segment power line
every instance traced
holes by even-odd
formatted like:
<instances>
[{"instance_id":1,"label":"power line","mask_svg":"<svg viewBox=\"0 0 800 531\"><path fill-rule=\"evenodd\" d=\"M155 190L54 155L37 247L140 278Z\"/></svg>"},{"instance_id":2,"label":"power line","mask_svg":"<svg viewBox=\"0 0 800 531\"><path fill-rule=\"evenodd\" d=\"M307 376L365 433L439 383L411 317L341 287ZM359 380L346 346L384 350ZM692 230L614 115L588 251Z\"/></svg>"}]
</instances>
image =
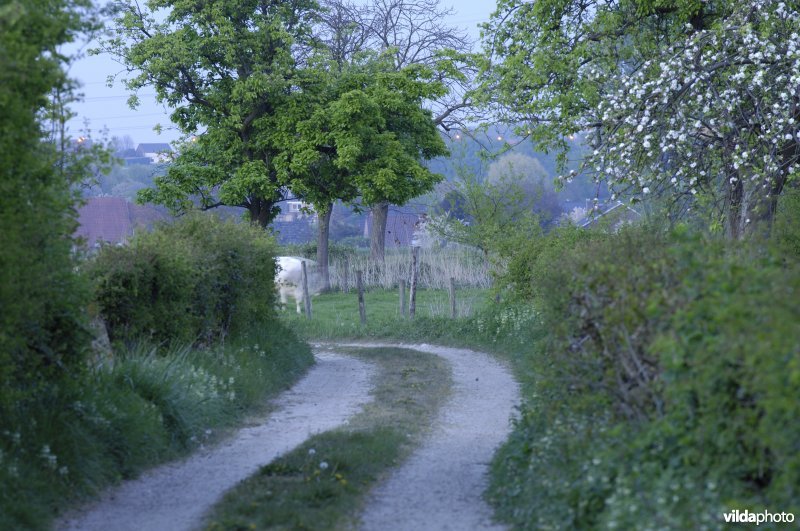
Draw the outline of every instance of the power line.
<instances>
[{"instance_id":1,"label":"power line","mask_svg":"<svg viewBox=\"0 0 800 531\"><path fill-rule=\"evenodd\" d=\"M99 101L103 101L117 99L130 98L134 94L125 94L123 95L97 96L83 98L80 102ZM140 98L145 97L154 97L157 95L154 93L148 93L144 94L136 94L136 96Z\"/></svg>"},{"instance_id":2,"label":"power line","mask_svg":"<svg viewBox=\"0 0 800 531\"><path fill-rule=\"evenodd\" d=\"M159 116L163 116L167 118L169 113L165 112L160 112L156 113L147 113L145 114L133 113L125 115L109 116L103 116L97 117L87 116L83 115L78 117L85 119L101 121L104 120L127 119L134 119L148 117Z\"/></svg>"}]
</instances>

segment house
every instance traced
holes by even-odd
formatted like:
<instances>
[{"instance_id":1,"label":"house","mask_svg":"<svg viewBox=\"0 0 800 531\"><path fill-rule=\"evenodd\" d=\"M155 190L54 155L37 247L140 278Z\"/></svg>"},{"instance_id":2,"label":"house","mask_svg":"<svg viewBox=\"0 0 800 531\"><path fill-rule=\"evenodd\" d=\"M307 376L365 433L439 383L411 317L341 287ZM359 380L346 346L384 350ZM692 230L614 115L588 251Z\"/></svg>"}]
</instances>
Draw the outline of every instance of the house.
<instances>
[{"instance_id":1,"label":"house","mask_svg":"<svg viewBox=\"0 0 800 531\"><path fill-rule=\"evenodd\" d=\"M303 218L310 217L316 220L316 216L311 205L299 200L287 200L280 205L281 213L276 216L275 220L281 222L290 222L299 220Z\"/></svg>"},{"instance_id":2,"label":"house","mask_svg":"<svg viewBox=\"0 0 800 531\"><path fill-rule=\"evenodd\" d=\"M168 220L169 216L164 212L154 207L131 204L123 197L89 197L84 204L78 210L78 218L79 226L76 231L75 236L83 239L91 250L104 243L117 244L125 244L136 230L150 230L156 222Z\"/></svg>"},{"instance_id":3,"label":"house","mask_svg":"<svg viewBox=\"0 0 800 531\"><path fill-rule=\"evenodd\" d=\"M609 225L613 230L617 230L621 226L626 223L631 223L636 220L641 218L641 214L629 206L620 201L592 208L583 209L586 214L582 219L574 220L579 228L588 228L601 222L601 220Z\"/></svg>"},{"instance_id":4,"label":"house","mask_svg":"<svg viewBox=\"0 0 800 531\"><path fill-rule=\"evenodd\" d=\"M173 155L173 151L171 147L168 143L140 143L135 151L139 157L147 157L154 163L158 164L171 162Z\"/></svg>"},{"instance_id":5,"label":"house","mask_svg":"<svg viewBox=\"0 0 800 531\"><path fill-rule=\"evenodd\" d=\"M128 166L137 164L146 165L150 164L154 161L150 157L146 156L141 156L137 150L131 149L127 149L120 151L116 152L114 155L117 159L121 159L124 164Z\"/></svg>"}]
</instances>

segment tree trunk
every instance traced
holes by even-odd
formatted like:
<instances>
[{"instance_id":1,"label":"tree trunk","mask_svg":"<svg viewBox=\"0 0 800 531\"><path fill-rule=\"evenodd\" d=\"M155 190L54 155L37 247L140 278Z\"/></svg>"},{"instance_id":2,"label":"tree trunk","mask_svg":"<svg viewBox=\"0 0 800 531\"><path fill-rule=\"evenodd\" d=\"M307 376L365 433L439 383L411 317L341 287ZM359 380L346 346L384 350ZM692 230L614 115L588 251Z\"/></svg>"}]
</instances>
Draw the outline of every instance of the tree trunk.
<instances>
[{"instance_id":1,"label":"tree trunk","mask_svg":"<svg viewBox=\"0 0 800 531\"><path fill-rule=\"evenodd\" d=\"M371 210L372 216L372 223L370 237L370 258L373 260L383 262L385 255L385 236L388 214L389 202L382 202L372 206Z\"/></svg>"},{"instance_id":2,"label":"tree trunk","mask_svg":"<svg viewBox=\"0 0 800 531\"><path fill-rule=\"evenodd\" d=\"M328 292L330 288L329 263L329 234L330 222L333 206L331 202L317 209L318 225L317 253L316 258L319 265L323 283L323 291Z\"/></svg>"},{"instance_id":3,"label":"tree trunk","mask_svg":"<svg viewBox=\"0 0 800 531\"><path fill-rule=\"evenodd\" d=\"M783 192L788 176L790 167L796 162L798 150L800 150L800 144L794 141L790 141L783 144L780 151L781 157L781 170L779 175L772 184L770 188L769 196L766 200L766 204L762 206L763 210L761 220L765 222L767 233L771 233L773 222L777 211L779 199ZM795 114L796 121L800 116Z\"/></svg>"},{"instance_id":4,"label":"tree trunk","mask_svg":"<svg viewBox=\"0 0 800 531\"><path fill-rule=\"evenodd\" d=\"M729 193L728 208L728 235L731 240L738 240L743 236L744 230L743 210L744 188L740 178L733 184Z\"/></svg>"},{"instance_id":5,"label":"tree trunk","mask_svg":"<svg viewBox=\"0 0 800 531\"><path fill-rule=\"evenodd\" d=\"M256 224L260 227L265 229L274 219L276 214L276 203L265 199L255 198L251 198L247 206L250 216L251 223Z\"/></svg>"}]
</instances>

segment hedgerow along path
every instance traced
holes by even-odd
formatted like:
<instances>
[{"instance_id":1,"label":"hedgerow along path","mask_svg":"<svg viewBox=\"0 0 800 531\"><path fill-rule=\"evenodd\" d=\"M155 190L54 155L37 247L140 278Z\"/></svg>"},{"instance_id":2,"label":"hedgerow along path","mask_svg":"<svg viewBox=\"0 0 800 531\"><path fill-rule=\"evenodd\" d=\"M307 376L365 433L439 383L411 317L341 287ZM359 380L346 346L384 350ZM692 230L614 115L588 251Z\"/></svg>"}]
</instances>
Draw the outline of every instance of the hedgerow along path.
<instances>
[{"instance_id":1,"label":"hedgerow along path","mask_svg":"<svg viewBox=\"0 0 800 531\"><path fill-rule=\"evenodd\" d=\"M194 529L202 524L204 514L226 491L276 457L300 444L310 435L342 425L369 400L370 380L375 370L370 364L331 352L332 344L326 344L324 352L317 352L318 363L303 380L276 400L277 410L261 425L244 429L217 448L195 455L180 463L165 465L110 491L90 507L69 514L56 523L56 529L73 530L167 530ZM341 346L374 348L403 347L442 356L453 366L453 392L439 413L434 427L418 449L370 494L362 520L364 529L502 529L491 522L491 510L481 497L487 483L488 464L494 450L510 432L510 419L519 395L517 384L504 366L487 355L466 350L422 345L404 345L380 343L358 343Z\"/></svg>"}]
</instances>

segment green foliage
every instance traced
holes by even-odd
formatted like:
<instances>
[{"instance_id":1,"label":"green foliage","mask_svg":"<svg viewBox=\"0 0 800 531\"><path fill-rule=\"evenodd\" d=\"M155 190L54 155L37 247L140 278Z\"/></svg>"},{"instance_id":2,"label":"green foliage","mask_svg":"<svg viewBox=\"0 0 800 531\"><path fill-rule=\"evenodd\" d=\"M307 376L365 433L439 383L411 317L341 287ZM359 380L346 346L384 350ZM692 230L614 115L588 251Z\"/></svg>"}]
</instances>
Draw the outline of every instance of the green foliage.
<instances>
[{"instance_id":1,"label":"green foliage","mask_svg":"<svg viewBox=\"0 0 800 531\"><path fill-rule=\"evenodd\" d=\"M537 144L544 148L568 149L567 137L587 129L586 116L599 102L606 87L594 82L589 73L594 69L613 74L635 67L661 46L665 47L676 39L680 39L684 24L698 13L698 2L663 2L666 6L651 1L606 3L597 1L549 0L531 3L520 0L500 0L490 21L483 25L484 39L488 51L499 60L486 63L483 74L482 92L484 102L499 102L506 112L506 118L528 133Z\"/></svg>"},{"instance_id":2,"label":"green foliage","mask_svg":"<svg viewBox=\"0 0 800 531\"><path fill-rule=\"evenodd\" d=\"M387 202L399 205L430 190L443 177L431 172L421 161L447 154L447 149L434 124L430 111L421 107L424 100L446 93L446 88L430 69L417 64L396 70L389 56L374 57L366 53L363 61L336 68L322 58L314 71L304 73L311 79L298 105L299 114L292 118L296 131L284 137L286 143L277 163L284 179L298 195L309 199L315 206L327 205L337 198L347 202L361 196L363 204L370 205Z\"/></svg>"},{"instance_id":3,"label":"green foliage","mask_svg":"<svg viewBox=\"0 0 800 531\"><path fill-rule=\"evenodd\" d=\"M126 247L105 247L88 266L88 273L95 283L95 298L107 325L111 341L137 341L144 337L157 342L209 342L268 318L272 314L274 301L274 242L265 232L250 226L198 215L188 217L150 233L140 234Z\"/></svg>"},{"instance_id":4,"label":"green foliage","mask_svg":"<svg viewBox=\"0 0 800 531\"><path fill-rule=\"evenodd\" d=\"M119 1L112 4L116 32L101 44L103 48L126 64L132 76L126 86L135 91L147 86L155 88L158 100L173 108L171 119L187 136L198 135L181 147L180 154L165 176L156 179L156 188L143 193L140 199L160 203L180 212L191 208L194 197L205 207L219 204L247 207L252 221L265 226L277 213L276 202L284 197L272 162L277 154L276 144L287 124L282 115L291 114L292 96L296 87L297 63L295 54L309 53L310 25L318 6L313 0L259 3L255 1L198 3L184 0L152 0L142 5Z\"/></svg>"},{"instance_id":5,"label":"green foliage","mask_svg":"<svg viewBox=\"0 0 800 531\"><path fill-rule=\"evenodd\" d=\"M262 409L266 399L276 394L301 375L313 361L309 347L276 322L268 322L208 350L190 350L185 347L158 349L142 344L119 354L112 363L96 365L82 376L74 389L57 389L46 399L24 403L3 418L3 429L0 433L0 526L4 529L48 529L55 512L98 492L110 484L136 476L148 467L183 454L203 443L211 442L250 411Z\"/></svg>"},{"instance_id":6,"label":"green foliage","mask_svg":"<svg viewBox=\"0 0 800 531\"><path fill-rule=\"evenodd\" d=\"M76 226L74 205L77 199L70 188L86 177L86 171L92 159L77 151L70 153L68 139L62 136L47 139L45 132L50 128L57 132L67 117L66 110L50 101L51 94L69 101L72 97L72 86L63 69L69 59L55 51L95 25L91 17L91 2L82 0L32 1L4 1L0 7L0 176L0 335L0 418L6 417L19 401L48 393L55 380L67 380L80 370L89 337L83 309L88 293L84 284L74 273L70 237Z\"/></svg>"},{"instance_id":7,"label":"green foliage","mask_svg":"<svg viewBox=\"0 0 800 531\"><path fill-rule=\"evenodd\" d=\"M616 233L566 231L554 233L549 245L535 244L512 261L506 281L516 290L520 304L537 308L535 327L544 338L514 358L526 382L528 399L512 437L495 460L491 497L502 517L522 528L721 528L722 513L733 508L760 510L764 507L796 511L800 480L796 449L800 434L789 419L800 414L796 391L800 365L800 326L789 316L798 314L799 271L758 241L734 249L722 241L694 236L681 226L672 234L646 227L627 227Z\"/></svg>"},{"instance_id":8,"label":"green foliage","mask_svg":"<svg viewBox=\"0 0 800 531\"><path fill-rule=\"evenodd\" d=\"M447 92L430 69L416 65L396 70L388 57L377 58L365 52L363 62L339 68L322 52L314 49L310 27L320 8L313 0L268 3L269 7L261 8L254 1L196 6L189 1L150 1L145 9L122 2L114 2L116 35L102 43L105 50L122 59L134 75L126 84L134 90L153 85L159 99L175 109L171 117L185 134L194 136L180 147L179 155L165 175L155 178L155 187L139 192L140 201L161 203L180 213L198 205L206 209L222 205L248 207L251 220L265 226L278 214L277 204L290 189L321 212L338 199L349 203L360 195L366 204L388 201L399 204L428 190L440 179L419 162L447 152L423 100ZM162 23L153 15L158 8L166 11Z\"/></svg>"},{"instance_id":9,"label":"green foliage","mask_svg":"<svg viewBox=\"0 0 800 531\"><path fill-rule=\"evenodd\" d=\"M800 191L795 187L786 192L779 200L776 218L774 222L772 238L776 245L785 255L797 259L800 255Z\"/></svg>"},{"instance_id":10,"label":"green foliage","mask_svg":"<svg viewBox=\"0 0 800 531\"><path fill-rule=\"evenodd\" d=\"M539 221L525 192L519 184L519 176L508 172L496 173L491 180L482 178L465 167L461 167L458 172L459 178L453 185L459 201L459 207L466 219L461 219L448 215L434 219L430 225L433 230L447 239L480 249L485 256L502 254L511 246L516 238L535 239L541 236L542 230Z\"/></svg>"}]
</instances>

